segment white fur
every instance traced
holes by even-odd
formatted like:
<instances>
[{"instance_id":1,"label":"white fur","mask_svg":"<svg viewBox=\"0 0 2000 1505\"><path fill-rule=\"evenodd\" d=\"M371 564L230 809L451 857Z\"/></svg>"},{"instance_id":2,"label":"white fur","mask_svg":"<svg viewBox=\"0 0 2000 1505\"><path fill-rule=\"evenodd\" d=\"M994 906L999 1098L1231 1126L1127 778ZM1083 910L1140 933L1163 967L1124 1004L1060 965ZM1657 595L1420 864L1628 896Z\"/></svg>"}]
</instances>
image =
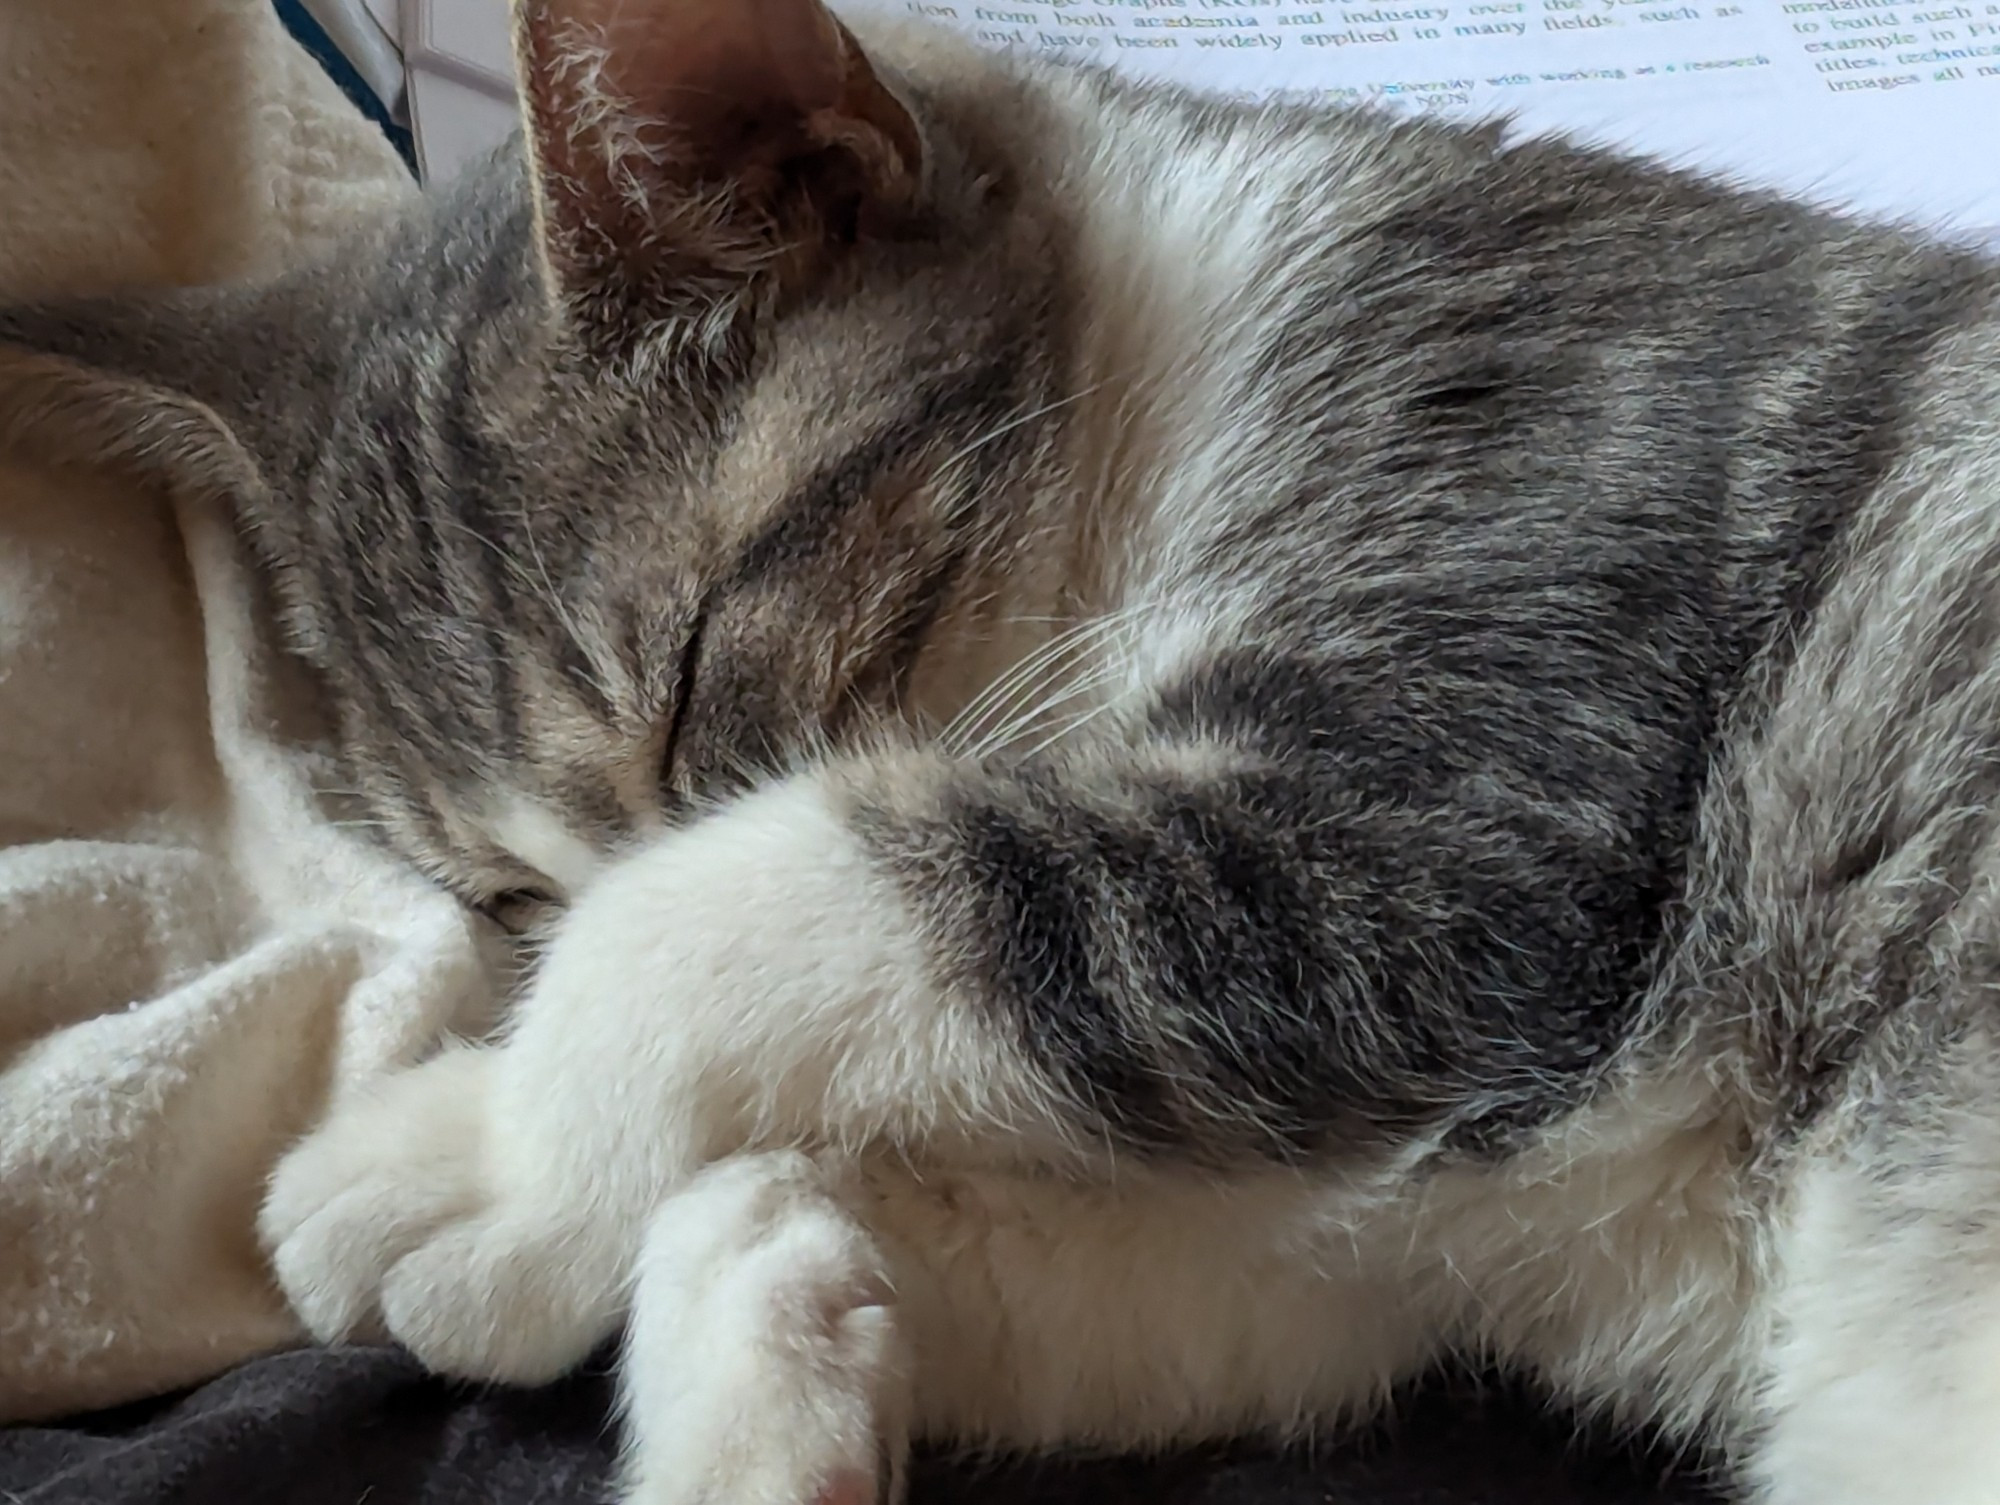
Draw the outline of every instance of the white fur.
<instances>
[{"instance_id":1,"label":"white fur","mask_svg":"<svg viewBox=\"0 0 2000 1505\"><path fill-rule=\"evenodd\" d=\"M1898 1245L1913 1236L1932 1244L1932 1230L1909 1230L1899 1239L1872 1214L1876 1195L1859 1168L1829 1163L1808 1175L1788 1234L1787 1280L1775 1298L1784 1322L1770 1397L1772 1431L1756 1462L1761 1505L1996 1505L2000 1496L2000 1240L1974 1251L1951 1250L1940 1242L1914 1261Z\"/></svg>"},{"instance_id":2,"label":"white fur","mask_svg":"<svg viewBox=\"0 0 2000 1505\"><path fill-rule=\"evenodd\" d=\"M494 843L558 887L558 899L579 895L602 865L602 852L567 827L558 815L545 805L513 792L496 801L484 824Z\"/></svg>"}]
</instances>

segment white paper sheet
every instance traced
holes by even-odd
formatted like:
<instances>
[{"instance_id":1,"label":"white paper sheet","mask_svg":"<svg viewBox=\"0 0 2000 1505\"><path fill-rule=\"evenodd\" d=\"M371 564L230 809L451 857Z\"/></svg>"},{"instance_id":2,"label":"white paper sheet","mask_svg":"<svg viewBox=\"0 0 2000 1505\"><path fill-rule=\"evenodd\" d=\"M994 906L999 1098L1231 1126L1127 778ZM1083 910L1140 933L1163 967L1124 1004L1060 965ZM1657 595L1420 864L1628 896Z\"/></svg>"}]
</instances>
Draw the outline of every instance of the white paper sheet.
<instances>
[{"instance_id":1,"label":"white paper sheet","mask_svg":"<svg viewBox=\"0 0 2000 1505\"><path fill-rule=\"evenodd\" d=\"M1833 202L2000 241L2000 0L1586 0L848 0L877 9L889 4L935 17L993 44L1090 59L1163 78L1254 94L1293 92L1456 116L1512 115L1527 130L1559 129Z\"/></svg>"}]
</instances>

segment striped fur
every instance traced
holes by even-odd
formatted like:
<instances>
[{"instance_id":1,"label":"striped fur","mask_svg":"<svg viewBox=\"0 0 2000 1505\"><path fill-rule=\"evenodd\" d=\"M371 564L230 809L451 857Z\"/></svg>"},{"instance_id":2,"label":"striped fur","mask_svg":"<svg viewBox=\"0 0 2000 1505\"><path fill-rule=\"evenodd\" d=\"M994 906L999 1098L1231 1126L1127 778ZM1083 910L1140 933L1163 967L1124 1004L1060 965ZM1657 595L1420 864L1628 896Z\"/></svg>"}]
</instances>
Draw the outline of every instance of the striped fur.
<instances>
[{"instance_id":1,"label":"striped fur","mask_svg":"<svg viewBox=\"0 0 2000 1505\"><path fill-rule=\"evenodd\" d=\"M2000 1050L1991 1013L2000 939L2000 266L1967 251L1569 145L1349 113L1238 105L977 52L911 23L848 32L811 1L547 0L523 11L529 139L414 216L274 285L0 315L9 430L226 493L277 589L292 645L324 675L349 776L391 843L475 906L546 929L545 955L502 1044L451 1051L339 1114L280 1170L264 1222L281 1280L323 1337L385 1325L441 1370L528 1380L560 1371L626 1319L635 1499L841 1502L890 1488L910 1434L1001 1444L1146 1443L1349 1416L1448 1351L1498 1358L1576 1400L1711 1446L1745 1496L1772 1505L2000 1501Z\"/></svg>"}]
</instances>

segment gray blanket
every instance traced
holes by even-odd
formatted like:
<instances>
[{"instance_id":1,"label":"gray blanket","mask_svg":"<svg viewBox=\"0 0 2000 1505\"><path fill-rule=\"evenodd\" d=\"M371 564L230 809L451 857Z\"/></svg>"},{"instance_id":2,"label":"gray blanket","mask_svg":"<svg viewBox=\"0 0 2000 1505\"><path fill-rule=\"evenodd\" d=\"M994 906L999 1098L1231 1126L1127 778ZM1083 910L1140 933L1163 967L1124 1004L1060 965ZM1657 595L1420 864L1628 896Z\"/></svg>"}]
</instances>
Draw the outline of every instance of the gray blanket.
<instances>
[{"instance_id":1,"label":"gray blanket","mask_svg":"<svg viewBox=\"0 0 2000 1505\"><path fill-rule=\"evenodd\" d=\"M384 1348L288 1353L254 1361L185 1395L66 1422L0 1431L0 1500L13 1505L562 1505L599 1501L613 1455L603 1368L543 1392L473 1391L426 1379L406 1357ZM1160 1460L976 1466L940 1459L925 1460L916 1471L911 1505L1714 1505L1694 1481L1695 1470L1636 1450L1578 1440L1573 1426L1500 1387L1487 1394L1425 1395L1400 1408L1393 1424L1369 1435L1283 1456L1248 1446Z\"/></svg>"}]
</instances>

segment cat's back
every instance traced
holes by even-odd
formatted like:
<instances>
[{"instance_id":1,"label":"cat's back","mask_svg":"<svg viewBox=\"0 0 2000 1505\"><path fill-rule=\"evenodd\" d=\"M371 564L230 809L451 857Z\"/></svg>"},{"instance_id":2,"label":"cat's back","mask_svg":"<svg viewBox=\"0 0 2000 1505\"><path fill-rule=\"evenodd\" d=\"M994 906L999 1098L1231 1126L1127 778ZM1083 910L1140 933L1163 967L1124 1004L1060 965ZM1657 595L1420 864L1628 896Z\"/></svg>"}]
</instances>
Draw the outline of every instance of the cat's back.
<instances>
[{"instance_id":1,"label":"cat's back","mask_svg":"<svg viewBox=\"0 0 2000 1505\"><path fill-rule=\"evenodd\" d=\"M1349 607L1357 581L1426 577L1456 592L1502 557L1531 553L1556 569L1635 545L1675 555L1647 561L1694 588L1675 560L1714 566L1702 610L1738 616L1737 668L1811 599L1834 542L1895 454L1931 348L1993 301L2000 282L1993 260L1917 234L1843 218L1781 197L1555 140L1508 140L1500 128L1394 118L1373 110L1235 101L979 48L913 21L888 25L889 47L976 152L1004 165L1014 190L1057 225L1077 402L1067 425L1075 469L1093 479L1092 509L1121 516L1122 556L1102 563L1106 597L1199 577L1286 579L1287 621Z\"/></svg>"},{"instance_id":2,"label":"cat's back","mask_svg":"<svg viewBox=\"0 0 2000 1505\"><path fill-rule=\"evenodd\" d=\"M1542 1003L1510 1021L1544 1066L1581 1084L1642 1026L1721 992L1758 1029L1773 1081L1856 1023L1852 998L1800 1017L1798 976L1828 969L1835 940L1913 956L1988 862L2000 752L2000 271L1991 257L1933 238L1571 144L1339 110L1228 103L1077 70L953 53L935 87L987 67L1025 107L995 117L994 140L1067 218L1077 393L1066 435L1100 544L1089 563L1103 609L1153 610L1162 629L1133 655L1166 720L1338 766L1343 796L1436 813L1390 843L1407 862L1513 831L1523 855L1438 881L1522 922ZM1906 903L1913 882L1930 894L1921 926Z\"/></svg>"}]
</instances>

